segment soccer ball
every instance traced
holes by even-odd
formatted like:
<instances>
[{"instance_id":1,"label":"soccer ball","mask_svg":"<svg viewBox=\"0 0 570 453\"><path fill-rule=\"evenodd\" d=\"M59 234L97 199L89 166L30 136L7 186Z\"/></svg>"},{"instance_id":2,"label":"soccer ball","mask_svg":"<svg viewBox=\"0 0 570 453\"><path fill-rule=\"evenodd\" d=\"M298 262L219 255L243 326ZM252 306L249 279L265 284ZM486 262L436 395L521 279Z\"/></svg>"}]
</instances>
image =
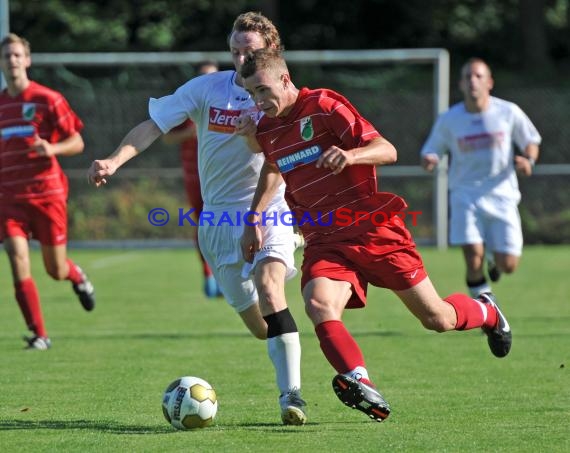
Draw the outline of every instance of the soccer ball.
<instances>
[{"instance_id":1,"label":"soccer ball","mask_svg":"<svg viewBox=\"0 0 570 453\"><path fill-rule=\"evenodd\" d=\"M182 430L201 428L211 425L216 415L218 406L216 393L210 384L201 378L190 376L184 376L172 382L166 389L163 396L162 405L163 415L170 424L177 429Z\"/></svg>"}]
</instances>

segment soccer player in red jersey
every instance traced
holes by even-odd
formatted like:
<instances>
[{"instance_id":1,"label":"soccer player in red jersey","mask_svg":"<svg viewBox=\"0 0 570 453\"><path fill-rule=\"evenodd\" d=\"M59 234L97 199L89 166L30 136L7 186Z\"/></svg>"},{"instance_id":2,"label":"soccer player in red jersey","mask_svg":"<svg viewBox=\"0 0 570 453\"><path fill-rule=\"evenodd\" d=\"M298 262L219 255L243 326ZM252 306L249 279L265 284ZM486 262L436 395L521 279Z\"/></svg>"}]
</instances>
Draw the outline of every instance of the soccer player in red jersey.
<instances>
[{"instance_id":1,"label":"soccer player in red jersey","mask_svg":"<svg viewBox=\"0 0 570 453\"><path fill-rule=\"evenodd\" d=\"M88 311L93 310L95 302L93 286L79 266L67 257L67 203L68 187L67 180L57 160L57 156L70 156L83 152L84 144L80 132L84 126L61 94L33 81L28 78L27 71L31 65L30 46L27 40L14 34L8 34L0 43L0 65L8 86L0 94L0 237L10 260L16 299L28 328L33 333L30 338L25 337L28 349L46 350L51 344L43 318L38 291L31 273L28 239L33 238L40 242L43 261L47 272L54 280L69 280L84 309Z\"/></svg>"},{"instance_id":2,"label":"soccer player in red jersey","mask_svg":"<svg viewBox=\"0 0 570 453\"><path fill-rule=\"evenodd\" d=\"M406 202L395 194L377 192L376 166L395 163L397 151L344 97L333 91L324 89L296 89L280 51L266 49L256 51L247 57L240 71L246 88L264 115L256 125L247 115L240 118L237 132L248 137L251 146L266 157L251 208L256 214L264 211L266 201L276 185L284 180L286 184L286 199L305 237L306 244L301 285L307 313L312 321L324 355L338 374L333 379L333 389L342 402L367 414L371 418L381 422L390 414L390 407L371 381L361 349L341 320L344 308L359 308L365 305L368 284L392 290L427 329L439 332L480 328L486 333L491 351L496 357L504 357L510 350L511 334L508 322L491 297L484 293L477 300L463 294L454 294L442 299L430 281L414 242L400 216L391 214L405 210ZM263 246L257 225L258 215L252 213L242 238L242 251L247 261ZM254 131L259 146L252 140ZM379 222L372 221L383 218L390 220Z\"/></svg>"},{"instance_id":3,"label":"soccer player in red jersey","mask_svg":"<svg viewBox=\"0 0 570 453\"><path fill-rule=\"evenodd\" d=\"M194 123L189 119L163 136L163 141L168 144L180 144L180 154L183 170L184 185L189 205L194 208L194 220L197 221L203 209L203 202L198 171L198 143L196 135L196 129ZM197 230L196 228L195 241L202 265L204 280L204 292L207 297L211 298L223 296L210 267L199 249ZM200 63L197 67L197 71L198 75L208 74L220 70L216 61L207 60Z\"/></svg>"}]
</instances>

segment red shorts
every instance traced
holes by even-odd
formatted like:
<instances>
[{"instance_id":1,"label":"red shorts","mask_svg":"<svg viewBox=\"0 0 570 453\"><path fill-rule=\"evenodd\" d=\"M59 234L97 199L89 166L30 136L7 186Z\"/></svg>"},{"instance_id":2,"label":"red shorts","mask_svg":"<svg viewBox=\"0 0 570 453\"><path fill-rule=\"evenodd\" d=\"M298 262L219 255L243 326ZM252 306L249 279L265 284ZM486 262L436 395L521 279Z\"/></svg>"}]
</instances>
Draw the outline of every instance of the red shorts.
<instances>
[{"instance_id":1,"label":"red shorts","mask_svg":"<svg viewBox=\"0 0 570 453\"><path fill-rule=\"evenodd\" d=\"M302 288L311 280L318 277L324 277L334 280L348 281L352 286L353 292L345 308L361 308L366 304L367 284L398 291L412 288L427 277L421 256L417 251L413 240L403 221L396 215L390 222L345 241L310 245L305 248L301 284Z\"/></svg>"},{"instance_id":2,"label":"red shorts","mask_svg":"<svg viewBox=\"0 0 570 453\"><path fill-rule=\"evenodd\" d=\"M43 245L48 245L53 246L67 243L67 205L65 201L45 201L47 202L24 203L19 203L4 205L0 206L0 240L4 240L7 237L13 237L20 236L29 239L33 238L39 241Z\"/></svg>"}]
</instances>

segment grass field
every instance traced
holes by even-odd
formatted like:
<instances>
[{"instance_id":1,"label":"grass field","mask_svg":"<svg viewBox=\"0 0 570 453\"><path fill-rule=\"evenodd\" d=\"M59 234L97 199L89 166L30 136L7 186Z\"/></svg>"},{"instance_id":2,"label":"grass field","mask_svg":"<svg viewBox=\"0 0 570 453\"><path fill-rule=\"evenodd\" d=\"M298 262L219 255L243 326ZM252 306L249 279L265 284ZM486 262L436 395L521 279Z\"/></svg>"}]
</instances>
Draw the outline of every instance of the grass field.
<instances>
[{"instance_id":1,"label":"grass field","mask_svg":"<svg viewBox=\"0 0 570 453\"><path fill-rule=\"evenodd\" d=\"M71 251L70 255L88 271L97 289L98 305L93 313L84 313L66 282L53 282L45 275L37 251L33 256L34 269L53 346L50 351L22 351L25 326L15 303L6 258L0 260L0 452L82 451L165 452L343 452L350 451L499 452L570 452L570 247L527 247L518 273L502 279L494 288L513 329L513 350L506 359L496 359L489 353L485 337L478 331L441 334L425 331L389 291L371 288L367 309L347 312L344 320L362 346L372 378L376 380L394 412L384 424L369 421L362 413L344 407L333 394L330 382L334 373L320 352L314 332L304 313L297 279L287 285L290 305L300 327L303 350L303 396L308 401L309 421L305 427L283 427L280 422L274 378L263 342L253 339L223 300L209 301L202 296L199 266L193 250L125 250ZM164 421L160 405L163 390L173 379L183 375L198 375L216 387L220 404L215 427L189 432L177 432ZM421 249L429 272L441 295L463 290L463 265L459 250Z\"/></svg>"}]
</instances>

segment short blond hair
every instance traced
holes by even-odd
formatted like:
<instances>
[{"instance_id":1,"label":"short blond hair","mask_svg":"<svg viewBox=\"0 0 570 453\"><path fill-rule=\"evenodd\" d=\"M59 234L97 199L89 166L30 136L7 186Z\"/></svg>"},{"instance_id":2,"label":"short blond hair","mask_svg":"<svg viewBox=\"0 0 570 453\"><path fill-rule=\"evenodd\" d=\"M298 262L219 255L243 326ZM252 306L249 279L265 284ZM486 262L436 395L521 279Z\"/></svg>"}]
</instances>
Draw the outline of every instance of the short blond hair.
<instances>
[{"instance_id":1,"label":"short blond hair","mask_svg":"<svg viewBox=\"0 0 570 453\"><path fill-rule=\"evenodd\" d=\"M5 46L16 43L21 43L24 48L26 55L30 57L31 51L31 47L29 41L22 37L14 33L10 33L4 37L0 43L0 49L4 48Z\"/></svg>"},{"instance_id":2,"label":"short blond hair","mask_svg":"<svg viewBox=\"0 0 570 453\"><path fill-rule=\"evenodd\" d=\"M231 36L234 32L256 32L260 34L264 41L266 46L282 50L283 48L281 41L280 35L276 27L272 21L259 12L252 12L250 11L239 15L234 22L231 33L228 36L228 43Z\"/></svg>"}]
</instances>

